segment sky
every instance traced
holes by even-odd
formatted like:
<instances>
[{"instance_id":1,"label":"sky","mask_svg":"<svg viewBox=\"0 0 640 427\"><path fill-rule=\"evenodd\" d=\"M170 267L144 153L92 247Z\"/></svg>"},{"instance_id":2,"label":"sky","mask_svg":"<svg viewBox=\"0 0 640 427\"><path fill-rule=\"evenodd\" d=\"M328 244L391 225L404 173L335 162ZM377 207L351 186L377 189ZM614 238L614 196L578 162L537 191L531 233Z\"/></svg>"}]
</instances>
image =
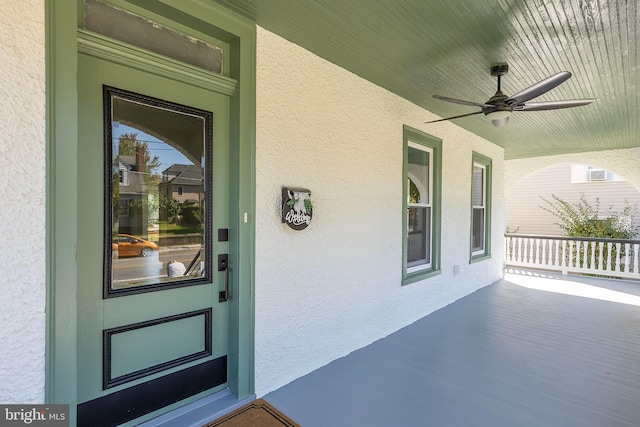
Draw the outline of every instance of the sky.
<instances>
[{"instance_id":1,"label":"sky","mask_svg":"<svg viewBox=\"0 0 640 427\"><path fill-rule=\"evenodd\" d=\"M143 142L147 142L151 157L158 156L161 164L157 172L160 173L169 167L174 164L193 164L189 160L176 149L152 136L132 127L114 122L113 131L113 136L114 140L118 140L122 134L129 133L129 134L133 133L137 134L137 140Z\"/></svg>"}]
</instances>

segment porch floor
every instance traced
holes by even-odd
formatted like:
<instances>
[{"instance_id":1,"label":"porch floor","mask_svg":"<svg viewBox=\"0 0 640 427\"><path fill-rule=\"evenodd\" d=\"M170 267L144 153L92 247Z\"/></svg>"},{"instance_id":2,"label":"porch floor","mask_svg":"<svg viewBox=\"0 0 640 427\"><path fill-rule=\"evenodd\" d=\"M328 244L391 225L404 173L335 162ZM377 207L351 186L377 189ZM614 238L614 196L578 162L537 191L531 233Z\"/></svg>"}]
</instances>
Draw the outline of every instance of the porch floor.
<instances>
[{"instance_id":1,"label":"porch floor","mask_svg":"<svg viewBox=\"0 0 640 427\"><path fill-rule=\"evenodd\" d=\"M522 272L518 274L509 273L501 280L445 307L389 336L333 362L265 396L266 400L304 427L375 426L581 426L640 426L640 283L584 278L570 278L542 273Z\"/></svg>"}]
</instances>

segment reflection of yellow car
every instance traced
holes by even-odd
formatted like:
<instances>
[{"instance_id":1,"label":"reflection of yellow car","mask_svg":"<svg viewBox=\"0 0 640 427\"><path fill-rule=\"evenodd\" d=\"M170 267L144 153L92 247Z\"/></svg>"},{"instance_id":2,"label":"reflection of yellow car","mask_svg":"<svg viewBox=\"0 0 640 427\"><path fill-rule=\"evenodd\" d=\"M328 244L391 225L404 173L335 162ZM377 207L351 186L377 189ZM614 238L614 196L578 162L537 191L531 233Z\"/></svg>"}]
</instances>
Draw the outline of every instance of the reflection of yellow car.
<instances>
[{"instance_id":1,"label":"reflection of yellow car","mask_svg":"<svg viewBox=\"0 0 640 427\"><path fill-rule=\"evenodd\" d=\"M148 256L159 249L158 245L152 242L127 234L119 234L117 242L112 243L112 250L118 252L118 257L141 256Z\"/></svg>"}]
</instances>

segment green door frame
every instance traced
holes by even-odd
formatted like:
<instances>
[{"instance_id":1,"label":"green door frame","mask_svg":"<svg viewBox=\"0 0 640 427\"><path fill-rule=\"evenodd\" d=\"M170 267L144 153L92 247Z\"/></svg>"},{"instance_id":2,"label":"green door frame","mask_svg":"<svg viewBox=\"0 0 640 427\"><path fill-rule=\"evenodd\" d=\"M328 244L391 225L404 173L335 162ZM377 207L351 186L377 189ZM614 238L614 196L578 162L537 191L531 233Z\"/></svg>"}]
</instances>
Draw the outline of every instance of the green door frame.
<instances>
[{"instance_id":1,"label":"green door frame","mask_svg":"<svg viewBox=\"0 0 640 427\"><path fill-rule=\"evenodd\" d=\"M82 20L82 0L45 0L46 49L47 189L47 228L46 232L47 266L46 337L45 398L48 403L70 404L73 409L77 404L77 269L75 256L77 235L76 225L78 217L77 194L78 175L77 171L78 125L77 84L78 29ZM239 82L231 101L231 131L230 224L229 235L231 258L239 261L233 268L231 288L233 297L230 301L228 378L229 388L239 398L254 394L254 276L255 254L255 74L256 27L254 23L215 4L189 0L109 0L152 19L159 18L179 21L183 28L194 29L194 33L208 29L216 32L214 36L229 44L227 75Z\"/></svg>"}]
</instances>

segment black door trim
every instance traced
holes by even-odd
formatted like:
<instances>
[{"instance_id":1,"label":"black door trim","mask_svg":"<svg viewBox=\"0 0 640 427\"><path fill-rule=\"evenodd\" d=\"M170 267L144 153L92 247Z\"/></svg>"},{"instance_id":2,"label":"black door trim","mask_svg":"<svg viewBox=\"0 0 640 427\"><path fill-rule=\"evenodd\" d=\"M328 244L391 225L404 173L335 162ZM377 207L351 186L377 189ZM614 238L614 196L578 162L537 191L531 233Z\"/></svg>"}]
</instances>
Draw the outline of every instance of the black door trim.
<instances>
[{"instance_id":1,"label":"black door trim","mask_svg":"<svg viewBox=\"0 0 640 427\"><path fill-rule=\"evenodd\" d=\"M77 405L77 425L91 427L112 427L127 422L222 384L227 381L227 355L135 386Z\"/></svg>"}]
</instances>

